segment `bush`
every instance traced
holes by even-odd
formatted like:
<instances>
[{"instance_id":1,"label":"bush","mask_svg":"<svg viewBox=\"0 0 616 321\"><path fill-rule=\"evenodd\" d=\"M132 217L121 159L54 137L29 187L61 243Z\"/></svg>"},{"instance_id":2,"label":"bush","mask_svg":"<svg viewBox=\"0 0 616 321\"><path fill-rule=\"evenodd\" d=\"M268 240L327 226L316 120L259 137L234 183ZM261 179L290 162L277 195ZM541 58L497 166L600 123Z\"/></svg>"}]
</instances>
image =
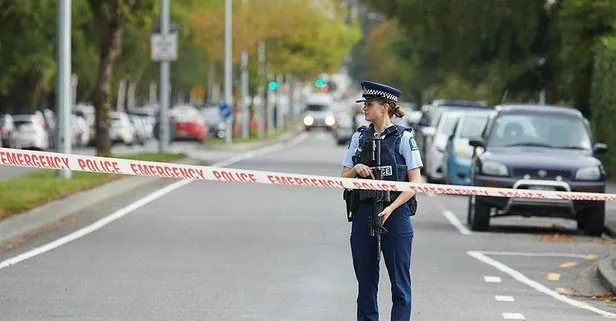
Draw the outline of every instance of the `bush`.
<instances>
[{"instance_id":1,"label":"bush","mask_svg":"<svg viewBox=\"0 0 616 321\"><path fill-rule=\"evenodd\" d=\"M593 135L598 142L605 142L608 146L608 152L600 157L606 169L608 176L612 176L616 171L616 135L614 134L616 119L616 36L609 36L601 39L598 44L594 64L594 69L592 81L590 105L591 105L591 122L593 129Z\"/></svg>"}]
</instances>

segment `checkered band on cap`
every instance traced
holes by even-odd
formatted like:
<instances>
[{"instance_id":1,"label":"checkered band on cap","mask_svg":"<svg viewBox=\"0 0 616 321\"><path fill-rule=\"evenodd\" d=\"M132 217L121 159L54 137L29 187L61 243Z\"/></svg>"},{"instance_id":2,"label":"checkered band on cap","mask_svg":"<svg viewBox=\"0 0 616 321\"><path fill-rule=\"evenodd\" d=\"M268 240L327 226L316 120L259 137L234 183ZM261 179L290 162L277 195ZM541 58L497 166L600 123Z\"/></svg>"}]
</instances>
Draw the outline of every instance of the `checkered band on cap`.
<instances>
[{"instance_id":1,"label":"checkered band on cap","mask_svg":"<svg viewBox=\"0 0 616 321\"><path fill-rule=\"evenodd\" d=\"M364 94L362 95L371 95L380 96L391 100L395 102L397 102L398 98L396 95L381 90L373 89L366 89L364 86L363 91L364 89Z\"/></svg>"}]
</instances>

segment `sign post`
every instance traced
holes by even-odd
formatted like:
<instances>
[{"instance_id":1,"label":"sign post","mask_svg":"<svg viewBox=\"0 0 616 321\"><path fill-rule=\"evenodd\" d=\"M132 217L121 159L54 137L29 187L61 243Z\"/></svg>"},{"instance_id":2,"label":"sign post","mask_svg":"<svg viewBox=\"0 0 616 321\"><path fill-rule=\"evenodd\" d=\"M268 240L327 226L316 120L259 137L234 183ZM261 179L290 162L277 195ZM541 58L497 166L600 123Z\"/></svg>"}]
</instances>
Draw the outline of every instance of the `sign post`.
<instances>
[{"instance_id":1,"label":"sign post","mask_svg":"<svg viewBox=\"0 0 616 321\"><path fill-rule=\"evenodd\" d=\"M170 92L169 79L169 74L170 62L177 59L177 26L170 26L170 0L161 0L161 6L160 29L155 25L154 31L151 37L151 57L153 61L160 62L160 98L159 102L160 106L159 117L159 140L158 149L159 153L167 152L169 140L169 123L168 116Z\"/></svg>"}]
</instances>

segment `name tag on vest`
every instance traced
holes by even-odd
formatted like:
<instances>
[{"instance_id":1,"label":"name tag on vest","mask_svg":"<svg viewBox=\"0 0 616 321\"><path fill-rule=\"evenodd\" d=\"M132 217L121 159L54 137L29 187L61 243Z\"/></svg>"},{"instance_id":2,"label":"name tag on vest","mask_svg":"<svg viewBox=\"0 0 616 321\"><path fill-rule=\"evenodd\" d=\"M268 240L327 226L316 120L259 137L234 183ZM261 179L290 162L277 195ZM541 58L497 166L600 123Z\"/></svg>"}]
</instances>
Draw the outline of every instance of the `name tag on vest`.
<instances>
[{"instance_id":1,"label":"name tag on vest","mask_svg":"<svg viewBox=\"0 0 616 321\"><path fill-rule=\"evenodd\" d=\"M381 176L392 176L393 174L392 170L392 166L382 166L377 168L381 172Z\"/></svg>"}]
</instances>

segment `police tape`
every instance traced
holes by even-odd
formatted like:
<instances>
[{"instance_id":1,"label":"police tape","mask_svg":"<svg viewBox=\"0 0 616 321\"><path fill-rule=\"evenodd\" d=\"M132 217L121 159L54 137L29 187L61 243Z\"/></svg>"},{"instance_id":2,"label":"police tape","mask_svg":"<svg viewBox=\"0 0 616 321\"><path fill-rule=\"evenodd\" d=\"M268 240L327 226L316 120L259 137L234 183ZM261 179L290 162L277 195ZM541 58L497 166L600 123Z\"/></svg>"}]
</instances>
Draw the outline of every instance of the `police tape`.
<instances>
[{"instance_id":1,"label":"police tape","mask_svg":"<svg viewBox=\"0 0 616 321\"><path fill-rule=\"evenodd\" d=\"M0 148L0 165L58 170L65 169L76 171L139 176L213 181L254 183L306 187L310 187L394 191L413 191L421 193L426 193L456 195L472 195L517 198L570 200L611 201L616 199L616 194L519 189L431 184L418 184L407 182L323 176L265 171L238 169L145 161L47 152Z\"/></svg>"}]
</instances>

